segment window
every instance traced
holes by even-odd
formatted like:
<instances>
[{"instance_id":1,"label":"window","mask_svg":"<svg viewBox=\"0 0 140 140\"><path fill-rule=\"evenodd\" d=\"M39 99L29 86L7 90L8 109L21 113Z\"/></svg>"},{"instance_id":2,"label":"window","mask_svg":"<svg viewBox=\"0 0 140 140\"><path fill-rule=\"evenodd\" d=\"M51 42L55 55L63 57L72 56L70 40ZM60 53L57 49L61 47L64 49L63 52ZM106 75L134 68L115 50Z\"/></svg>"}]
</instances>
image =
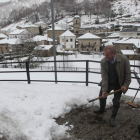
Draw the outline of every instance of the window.
<instances>
[{"instance_id":1,"label":"window","mask_svg":"<svg viewBox=\"0 0 140 140\"><path fill-rule=\"evenodd\" d=\"M90 41L88 45L90 46Z\"/></svg>"},{"instance_id":2,"label":"window","mask_svg":"<svg viewBox=\"0 0 140 140\"><path fill-rule=\"evenodd\" d=\"M96 42L93 43L96 44Z\"/></svg>"},{"instance_id":3,"label":"window","mask_svg":"<svg viewBox=\"0 0 140 140\"><path fill-rule=\"evenodd\" d=\"M89 30L89 32L90 32L90 31Z\"/></svg>"},{"instance_id":4,"label":"window","mask_svg":"<svg viewBox=\"0 0 140 140\"><path fill-rule=\"evenodd\" d=\"M129 49L129 47L126 47L126 49Z\"/></svg>"},{"instance_id":5,"label":"window","mask_svg":"<svg viewBox=\"0 0 140 140\"><path fill-rule=\"evenodd\" d=\"M137 35L140 35L140 33L137 33Z\"/></svg>"},{"instance_id":6,"label":"window","mask_svg":"<svg viewBox=\"0 0 140 140\"><path fill-rule=\"evenodd\" d=\"M62 39L62 42L64 42L64 39Z\"/></svg>"},{"instance_id":7,"label":"window","mask_svg":"<svg viewBox=\"0 0 140 140\"><path fill-rule=\"evenodd\" d=\"M66 42L68 42L68 39L66 39Z\"/></svg>"},{"instance_id":8,"label":"window","mask_svg":"<svg viewBox=\"0 0 140 140\"><path fill-rule=\"evenodd\" d=\"M73 39L70 39L70 42L73 42Z\"/></svg>"},{"instance_id":9,"label":"window","mask_svg":"<svg viewBox=\"0 0 140 140\"><path fill-rule=\"evenodd\" d=\"M71 45L71 48L73 48L73 45Z\"/></svg>"},{"instance_id":10,"label":"window","mask_svg":"<svg viewBox=\"0 0 140 140\"><path fill-rule=\"evenodd\" d=\"M93 50L96 51L96 48Z\"/></svg>"},{"instance_id":11,"label":"window","mask_svg":"<svg viewBox=\"0 0 140 140\"><path fill-rule=\"evenodd\" d=\"M79 33L77 30L76 33Z\"/></svg>"},{"instance_id":12,"label":"window","mask_svg":"<svg viewBox=\"0 0 140 140\"><path fill-rule=\"evenodd\" d=\"M78 23L77 19L76 21L76 25Z\"/></svg>"}]
</instances>

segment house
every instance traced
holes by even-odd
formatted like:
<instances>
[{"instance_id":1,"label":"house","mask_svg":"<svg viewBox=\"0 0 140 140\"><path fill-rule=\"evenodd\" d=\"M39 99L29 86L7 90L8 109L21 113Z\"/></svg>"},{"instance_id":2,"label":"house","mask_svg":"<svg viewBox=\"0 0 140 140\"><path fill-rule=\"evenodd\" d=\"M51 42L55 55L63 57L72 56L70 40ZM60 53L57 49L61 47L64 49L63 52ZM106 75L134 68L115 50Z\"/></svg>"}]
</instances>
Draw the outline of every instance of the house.
<instances>
[{"instance_id":1,"label":"house","mask_svg":"<svg viewBox=\"0 0 140 140\"><path fill-rule=\"evenodd\" d=\"M55 40L57 40L57 44L61 43L60 42L59 36L65 32L65 30L59 27L55 26ZM47 33L49 38L54 38L52 37L53 35L52 28L48 29Z\"/></svg>"},{"instance_id":2,"label":"house","mask_svg":"<svg viewBox=\"0 0 140 140\"><path fill-rule=\"evenodd\" d=\"M34 24L37 25L37 26L42 28L44 31L47 27L47 24L41 21Z\"/></svg>"},{"instance_id":3,"label":"house","mask_svg":"<svg viewBox=\"0 0 140 140\"><path fill-rule=\"evenodd\" d=\"M3 34L0 34L0 40L7 38L7 36Z\"/></svg>"},{"instance_id":4,"label":"house","mask_svg":"<svg viewBox=\"0 0 140 140\"><path fill-rule=\"evenodd\" d=\"M34 37L33 36L33 41L37 43L37 45L52 45L53 43L53 39L52 39L47 36L44 36L38 35Z\"/></svg>"},{"instance_id":5,"label":"house","mask_svg":"<svg viewBox=\"0 0 140 140\"><path fill-rule=\"evenodd\" d=\"M22 39L20 40L25 40L30 38L34 36L34 35L25 29L18 29L14 31L10 33L9 32L9 37L10 39L15 38Z\"/></svg>"},{"instance_id":6,"label":"house","mask_svg":"<svg viewBox=\"0 0 140 140\"><path fill-rule=\"evenodd\" d=\"M78 38L76 39L78 39L78 43L79 51L92 51L99 52L100 50L101 42L101 38L97 36L90 33L87 33L83 35Z\"/></svg>"},{"instance_id":7,"label":"house","mask_svg":"<svg viewBox=\"0 0 140 140\"><path fill-rule=\"evenodd\" d=\"M73 30L74 34L78 37L86 33L91 33L98 36L102 37L106 37L106 33L108 33L112 31L111 27L109 25L108 27L104 25L96 25L94 24L86 26L88 25L81 25L81 17L77 15L73 18Z\"/></svg>"},{"instance_id":8,"label":"house","mask_svg":"<svg viewBox=\"0 0 140 140\"><path fill-rule=\"evenodd\" d=\"M130 38L124 38L124 39L116 41L117 42L114 42L115 47L118 53L122 53L128 57L128 58L132 60L133 59L140 59L138 57L140 53L140 39Z\"/></svg>"},{"instance_id":9,"label":"house","mask_svg":"<svg viewBox=\"0 0 140 140\"><path fill-rule=\"evenodd\" d=\"M137 60L138 59L137 55L138 57L137 53L134 52L134 50L121 50L121 54L125 55L129 60Z\"/></svg>"},{"instance_id":10,"label":"house","mask_svg":"<svg viewBox=\"0 0 140 140\"><path fill-rule=\"evenodd\" d=\"M126 29L123 29L120 33L120 37L124 38L125 37L131 37L136 38L140 38L140 25L135 25L134 27Z\"/></svg>"},{"instance_id":11,"label":"house","mask_svg":"<svg viewBox=\"0 0 140 140\"><path fill-rule=\"evenodd\" d=\"M46 57L53 56L53 45L40 45L38 47L37 45L34 49L35 53L35 55L42 57Z\"/></svg>"},{"instance_id":12,"label":"house","mask_svg":"<svg viewBox=\"0 0 140 140\"><path fill-rule=\"evenodd\" d=\"M9 51L12 50L13 52L17 52L18 50L22 50L22 44L19 39L11 39L5 38L7 39L0 40L0 53L2 54L11 52Z\"/></svg>"},{"instance_id":13,"label":"house","mask_svg":"<svg viewBox=\"0 0 140 140\"><path fill-rule=\"evenodd\" d=\"M75 49L75 43L76 37L73 33L68 30L61 35L60 36L60 41L61 49L67 50L71 50Z\"/></svg>"},{"instance_id":14,"label":"house","mask_svg":"<svg viewBox=\"0 0 140 140\"><path fill-rule=\"evenodd\" d=\"M39 26L31 24L27 25L18 25L17 28L20 29L25 29L34 35L38 35L39 33Z\"/></svg>"}]
</instances>

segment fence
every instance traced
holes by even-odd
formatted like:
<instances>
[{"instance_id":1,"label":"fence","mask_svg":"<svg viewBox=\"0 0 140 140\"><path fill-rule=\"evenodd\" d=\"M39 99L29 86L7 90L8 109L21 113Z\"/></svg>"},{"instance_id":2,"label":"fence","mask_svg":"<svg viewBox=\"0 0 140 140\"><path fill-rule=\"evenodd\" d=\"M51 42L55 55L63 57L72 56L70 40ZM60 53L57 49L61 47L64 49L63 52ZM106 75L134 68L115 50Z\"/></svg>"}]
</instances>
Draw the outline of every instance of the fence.
<instances>
[{"instance_id":1,"label":"fence","mask_svg":"<svg viewBox=\"0 0 140 140\"><path fill-rule=\"evenodd\" d=\"M67 82L72 83L85 83L85 84L87 87L89 83L92 84L100 84L97 82L93 82L89 81L89 73L101 74L100 69L98 68L89 68L89 63L100 63L100 61L83 60L68 60L66 61L40 61L24 62L13 62L12 61L12 65L18 64L19 65L24 65L25 69L26 70L18 71L1 71L0 73L21 73L25 72L27 75L27 80L13 80L15 79L9 80L0 80L1 81L27 81L29 85L32 82L56 82L54 83L62 82L69 83ZM86 77L85 81L67 81L51 80L31 80L30 77L30 73L34 73L32 72L49 72L47 73L52 72L57 73L61 72L68 73L66 72L75 73L85 73ZM37 63L54 63L54 62L58 63L59 62L65 63L72 62L77 62L79 63L84 62L85 64L85 68L75 67L57 67L56 72L54 68L54 67L49 66L45 67L42 66L38 67L42 70L36 69L35 70L30 68L30 64ZM9 65L10 67L11 63L11 62L8 62L4 63L0 63L0 67L5 65ZM134 79L140 80L140 78L138 77L130 77ZM140 66L137 66L131 65L131 67L135 67L140 68ZM129 89L136 90L138 90L139 89L133 88L130 87Z\"/></svg>"}]
</instances>

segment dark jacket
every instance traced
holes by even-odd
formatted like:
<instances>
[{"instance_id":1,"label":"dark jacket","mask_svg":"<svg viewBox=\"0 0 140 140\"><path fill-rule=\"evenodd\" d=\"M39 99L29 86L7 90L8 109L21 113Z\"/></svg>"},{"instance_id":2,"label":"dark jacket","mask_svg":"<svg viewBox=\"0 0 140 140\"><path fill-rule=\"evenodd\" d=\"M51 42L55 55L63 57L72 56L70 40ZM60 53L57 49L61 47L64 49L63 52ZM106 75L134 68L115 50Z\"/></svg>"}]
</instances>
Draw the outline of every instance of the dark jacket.
<instances>
[{"instance_id":1,"label":"dark jacket","mask_svg":"<svg viewBox=\"0 0 140 140\"><path fill-rule=\"evenodd\" d=\"M125 56L120 54L116 54L116 68L119 80L120 87L124 86L128 89L129 86L131 82L131 77L130 64L128 58ZM103 58L101 61L101 72L102 80L101 84L102 88L102 91L107 91L108 89L108 72L109 74L108 66L108 62L106 58Z\"/></svg>"}]
</instances>

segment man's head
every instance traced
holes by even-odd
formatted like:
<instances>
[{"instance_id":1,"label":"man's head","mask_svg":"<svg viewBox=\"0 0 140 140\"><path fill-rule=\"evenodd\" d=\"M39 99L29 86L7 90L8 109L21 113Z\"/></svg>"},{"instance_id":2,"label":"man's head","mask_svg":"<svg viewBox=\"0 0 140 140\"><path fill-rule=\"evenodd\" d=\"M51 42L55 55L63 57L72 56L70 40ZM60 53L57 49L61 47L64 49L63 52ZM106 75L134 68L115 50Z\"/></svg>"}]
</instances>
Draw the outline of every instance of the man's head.
<instances>
[{"instance_id":1,"label":"man's head","mask_svg":"<svg viewBox=\"0 0 140 140\"><path fill-rule=\"evenodd\" d=\"M104 54L107 60L109 61L113 61L113 58L114 60L116 50L115 50L114 46L109 45L111 46L106 46L104 49Z\"/></svg>"}]
</instances>

